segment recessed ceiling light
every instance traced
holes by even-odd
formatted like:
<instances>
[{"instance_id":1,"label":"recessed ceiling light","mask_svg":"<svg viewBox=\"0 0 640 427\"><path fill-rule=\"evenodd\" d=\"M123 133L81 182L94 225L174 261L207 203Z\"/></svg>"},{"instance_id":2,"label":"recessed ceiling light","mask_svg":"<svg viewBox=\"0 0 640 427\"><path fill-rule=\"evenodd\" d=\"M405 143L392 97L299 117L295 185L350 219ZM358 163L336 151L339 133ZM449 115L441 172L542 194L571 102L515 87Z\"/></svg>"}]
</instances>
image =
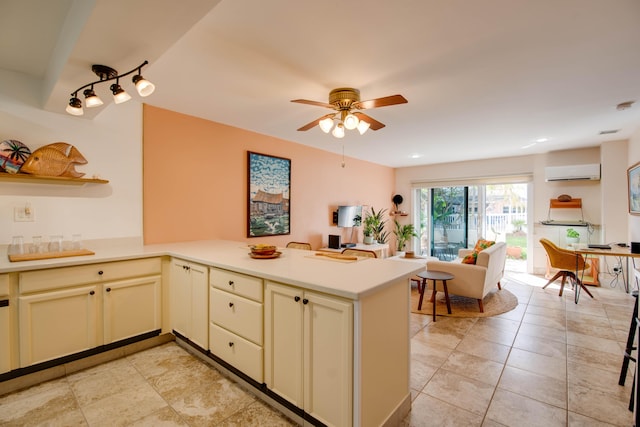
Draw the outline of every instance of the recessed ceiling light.
<instances>
[{"instance_id":1,"label":"recessed ceiling light","mask_svg":"<svg viewBox=\"0 0 640 427\"><path fill-rule=\"evenodd\" d=\"M542 137L535 140L536 143L541 143L549 141L549 138L545 137Z\"/></svg>"},{"instance_id":2,"label":"recessed ceiling light","mask_svg":"<svg viewBox=\"0 0 640 427\"><path fill-rule=\"evenodd\" d=\"M415 159L421 158L423 156L420 154L412 154L410 157L410 158Z\"/></svg>"},{"instance_id":3,"label":"recessed ceiling light","mask_svg":"<svg viewBox=\"0 0 640 427\"><path fill-rule=\"evenodd\" d=\"M522 146L521 149L524 149L529 148L536 145L536 142L532 142L532 143Z\"/></svg>"}]
</instances>

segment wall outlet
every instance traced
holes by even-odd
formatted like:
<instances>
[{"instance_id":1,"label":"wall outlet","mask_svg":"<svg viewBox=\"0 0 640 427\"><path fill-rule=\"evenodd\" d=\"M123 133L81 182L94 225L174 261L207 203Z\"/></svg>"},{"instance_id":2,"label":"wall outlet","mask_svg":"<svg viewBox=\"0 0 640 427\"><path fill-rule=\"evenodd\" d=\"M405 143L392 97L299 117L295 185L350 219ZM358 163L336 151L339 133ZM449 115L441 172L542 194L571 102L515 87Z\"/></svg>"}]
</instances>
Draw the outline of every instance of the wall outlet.
<instances>
[{"instance_id":1,"label":"wall outlet","mask_svg":"<svg viewBox=\"0 0 640 427\"><path fill-rule=\"evenodd\" d=\"M613 272L616 274L620 273L622 271L622 267L621 264L615 264L613 267Z\"/></svg>"},{"instance_id":2,"label":"wall outlet","mask_svg":"<svg viewBox=\"0 0 640 427\"><path fill-rule=\"evenodd\" d=\"M35 217L34 208L29 207L20 206L22 207L14 207L14 222L35 222Z\"/></svg>"}]
</instances>

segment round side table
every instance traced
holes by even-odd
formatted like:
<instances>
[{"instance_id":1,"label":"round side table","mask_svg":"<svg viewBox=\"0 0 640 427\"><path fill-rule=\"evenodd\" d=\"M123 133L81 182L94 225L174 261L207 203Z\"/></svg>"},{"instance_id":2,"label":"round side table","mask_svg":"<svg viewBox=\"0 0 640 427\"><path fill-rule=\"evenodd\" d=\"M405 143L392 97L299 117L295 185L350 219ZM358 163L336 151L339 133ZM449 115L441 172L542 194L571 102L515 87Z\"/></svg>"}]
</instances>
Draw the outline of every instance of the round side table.
<instances>
[{"instance_id":1,"label":"round side table","mask_svg":"<svg viewBox=\"0 0 640 427\"><path fill-rule=\"evenodd\" d=\"M436 322L436 283L438 280L442 281L443 289L444 291L448 314L451 314L451 309L447 285L447 280L455 279L453 275L445 272L429 270L418 272L417 276L422 279L422 284L418 306L418 310L421 310L424 294L427 284L427 280L431 280L433 284L433 292L432 296L433 304L433 321Z\"/></svg>"}]
</instances>

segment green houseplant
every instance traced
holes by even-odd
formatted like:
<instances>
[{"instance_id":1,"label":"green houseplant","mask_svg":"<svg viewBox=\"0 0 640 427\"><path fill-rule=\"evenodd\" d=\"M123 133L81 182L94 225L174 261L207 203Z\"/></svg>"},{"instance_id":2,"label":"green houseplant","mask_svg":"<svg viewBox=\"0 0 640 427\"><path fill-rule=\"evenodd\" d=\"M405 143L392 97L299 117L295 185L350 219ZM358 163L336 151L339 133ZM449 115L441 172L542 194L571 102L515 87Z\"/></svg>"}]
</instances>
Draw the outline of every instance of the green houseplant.
<instances>
[{"instance_id":1,"label":"green houseplant","mask_svg":"<svg viewBox=\"0 0 640 427\"><path fill-rule=\"evenodd\" d=\"M364 225L363 231L365 244L380 243L386 243L388 236L387 232L384 230L386 223L384 216L386 209L380 209L377 213L372 206L371 211L367 212L363 221Z\"/></svg>"},{"instance_id":2,"label":"green houseplant","mask_svg":"<svg viewBox=\"0 0 640 427\"><path fill-rule=\"evenodd\" d=\"M580 236L579 232L572 228L568 228L566 231L567 242L570 243L578 243L580 238Z\"/></svg>"},{"instance_id":3,"label":"green houseplant","mask_svg":"<svg viewBox=\"0 0 640 427\"><path fill-rule=\"evenodd\" d=\"M396 220L394 220L395 228L393 232L396 236L396 247L397 251L404 251L407 241L412 237L418 237L415 231L413 224L408 224L402 225Z\"/></svg>"}]
</instances>

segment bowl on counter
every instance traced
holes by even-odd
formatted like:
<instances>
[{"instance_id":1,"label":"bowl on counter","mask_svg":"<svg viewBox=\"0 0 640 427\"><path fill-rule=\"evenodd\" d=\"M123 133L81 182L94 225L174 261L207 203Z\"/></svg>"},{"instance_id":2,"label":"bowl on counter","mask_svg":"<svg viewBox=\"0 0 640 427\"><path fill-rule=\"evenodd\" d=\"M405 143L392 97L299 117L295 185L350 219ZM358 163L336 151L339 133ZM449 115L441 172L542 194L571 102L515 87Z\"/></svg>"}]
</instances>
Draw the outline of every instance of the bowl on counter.
<instances>
[{"instance_id":1,"label":"bowl on counter","mask_svg":"<svg viewBox=\"0 0 640 427\"><path fill-rule=\"evenodd\" d=\"M273 245L269 245L259 244L257 245L251 245L249 246L252 254L256 255L265 256L273 255L276 251L277 247Z\"/></svg>"}]
</instances>

